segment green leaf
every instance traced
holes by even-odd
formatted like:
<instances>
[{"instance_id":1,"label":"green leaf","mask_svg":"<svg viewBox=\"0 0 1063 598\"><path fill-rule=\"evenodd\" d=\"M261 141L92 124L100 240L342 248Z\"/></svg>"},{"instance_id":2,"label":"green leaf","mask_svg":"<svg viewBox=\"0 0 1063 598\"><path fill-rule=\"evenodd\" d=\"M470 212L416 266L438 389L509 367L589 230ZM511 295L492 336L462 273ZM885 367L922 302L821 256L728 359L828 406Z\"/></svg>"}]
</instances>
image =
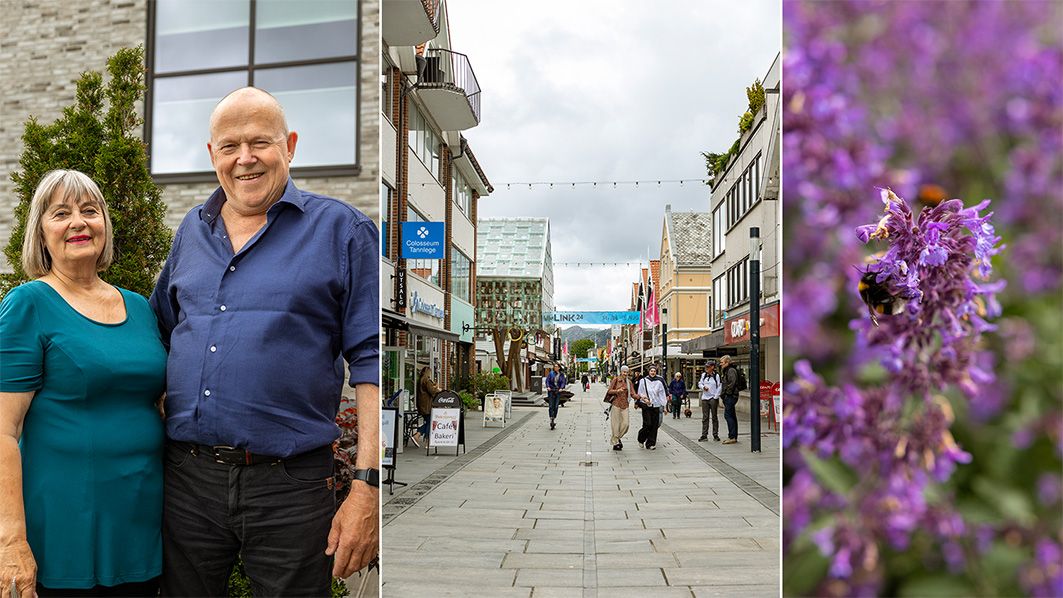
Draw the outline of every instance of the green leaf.
<instances>
[{"instance_id":1,"label":"green leaf","mask_svg":"<svg viewBox=\"0 0 1063 598\"><path fill-rule=\"evenodd\" d=\"M1030 525L1034 523L1035 519L1031 497L1023 492L1012 487L1005 486L1000 479L993 481L985 477L981 477L973 481L972 487L977 494L988 503L996 506L1000 513L1007 517L1015 520L1024 525Z\"/></svg>"},{"instance_id":2,"label":"green leaf","mask_svg":"<svg viewBox=\"0 0 1063 598\"><path fill-rule=\"evenodd\" d=\"M826 575L829 569L829 560L816 549L812 549L803 551L792 551L787 554L783 564L783 596L809 596Z\"/></svg>"},{"instance_id":3,"label":"green leaf","mask_svg":"<svg viewBox=\"0 0 1063 598\"><path fill-rule=\"evenodd\" d=\"M944 574L932 574L919 576L904 582L900 587L899 596L906 598L948 597L953 596L965 598L976 594L971 586L960 578Z\"/></svg>"},{"instance_id":4,"label":"green leaf","mask_svg":"<svg viewBox=\"0 0 1063 598\"><path fill-rule=\"evenodd\" d=\"M1026 551L1020 548L1010 546L1001 542L994 542L990 549L982 559L982 569L986 576L1000 589L1006 586L1014 586L1017 579L1017 574L1020 569L1028 560L1030 556Z\"/></svg>"},{"instance_id":5,"label":"green leaf","mask_svg":"<svg viewBox=\"0 0 1063 598\"><path fill-rule=\"evenodd\" d=\"M855 472L837 458L823 459L816 456L810 449L802 448L801 453L817 480L830 491L842 495L847 495L856 484L859 479Z\"/></svg>"}]
</instances>

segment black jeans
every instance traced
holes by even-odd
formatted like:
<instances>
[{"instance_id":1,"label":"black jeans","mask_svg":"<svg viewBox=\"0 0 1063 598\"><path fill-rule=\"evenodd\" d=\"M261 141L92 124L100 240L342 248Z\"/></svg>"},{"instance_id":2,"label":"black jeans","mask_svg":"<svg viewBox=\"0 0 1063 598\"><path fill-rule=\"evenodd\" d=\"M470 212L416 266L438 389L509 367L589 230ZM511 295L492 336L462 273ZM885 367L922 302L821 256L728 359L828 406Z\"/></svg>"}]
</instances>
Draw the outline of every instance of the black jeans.
<instances>
[{"instance_id":1,"label":"black jeans","mask_svg":"<svg viewBox=\"0 0 1063 598\"><path fill-rule=\"evenodd\" d=\"M738 434L738 424L736 410L736 406L739 399L737 395L728 396L726 395L722 397L724 405L724 418L726 422L728 430L728 438L737 440Z\"/></svg>"},{"instance_id":2,"label":"black jeans","mask_svg":"<svg viewBox=\"0 0 1063 598\"><path fill-rule=\"evenodd\" d=\"M641 410L643 424L638 436L640 442L644 442L646 449L656 445L659 427L661 422L661 412L660 408L643 406Z\"/></svg>"},{"instance_id":3,"label":"black jeans","mask_svg":"<svg viewBox=\"0 0 1063 598\"><path fill-rule=\"evenodd\" d=\"M159 578L155 577L147 581L126 583L113 586L98 586L88 589L58 589L46 588L39 583L35 586L37 595L42 598L59 597L66 598L99 597L142 598L156 598L159 593Z\"/></svg>"},{"instance_id":4,"label":"black jeans","mask_svg":"<svg viewBox=\"0 0 1063 598\"><path fill-rule=\"evenodd\" d=\"M548 410L548 416L552 419L557 417L559 406L559 391L549 390L548 393L548 401L549 405Z\"/></svg>"},{"instance_id":5,"label":"black jeans","mask_svg":"<svg viewBox=\"0 0 1063 598\"><path fill-rule=\"evenodd\" d=\"M255 596L329 596L332 558L324 555L335 507L332 447L325 446L278 463L243 466L220 464L204 452L192 453L188 445L170 442L165 451L162 596L227 596L227 583L238 554L242 559Z\"/></svg>"}]
</instances>

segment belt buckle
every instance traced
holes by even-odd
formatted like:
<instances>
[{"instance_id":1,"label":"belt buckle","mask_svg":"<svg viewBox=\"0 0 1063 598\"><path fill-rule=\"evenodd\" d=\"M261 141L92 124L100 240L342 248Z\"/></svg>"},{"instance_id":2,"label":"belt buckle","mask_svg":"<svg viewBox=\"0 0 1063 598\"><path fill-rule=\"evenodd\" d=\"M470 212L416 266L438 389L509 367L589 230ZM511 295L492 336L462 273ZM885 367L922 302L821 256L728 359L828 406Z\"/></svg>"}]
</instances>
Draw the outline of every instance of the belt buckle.
<instances>
[{"instance_id":1,"label":"belt buckle","mask_svg":"<svg viewBox=\"0 0 1063 598\"><path fill-rule=\"evenodd\" d=\"M246 458L246 453L243 449L239 449L235 447L227 446L212 446L212 452L215 462L220 464L235 465L241 465L245 464ZM230 460L223 459L223 454L231 455ZM240 457L236 458L231 458L237 456L233 454L238 452Z\"/></svg>"}]
</instances>

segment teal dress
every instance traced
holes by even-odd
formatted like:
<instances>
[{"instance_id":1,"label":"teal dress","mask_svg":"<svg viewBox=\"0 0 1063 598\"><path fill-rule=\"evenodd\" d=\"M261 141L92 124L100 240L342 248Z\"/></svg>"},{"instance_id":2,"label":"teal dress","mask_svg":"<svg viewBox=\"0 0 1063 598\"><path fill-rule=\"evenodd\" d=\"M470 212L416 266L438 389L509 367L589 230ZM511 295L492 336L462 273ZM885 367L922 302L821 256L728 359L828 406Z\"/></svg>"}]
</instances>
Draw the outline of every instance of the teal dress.
<instances>
[{"instance_id":1,"label":"teal dress","mask_svg":"<svg viewBox=\"0 0 1063 598\"><path fill-rule=\"evenodd\" d=\"M12 289L0 304L0 392L36 392L25 417L20 445L28 541L38 566L38 581L47 588L79 589L149 580L161 574L162 460L164 428L155 404L164 389L166 355L152 310L144 297L120 288L128 317L120 324L100 324L78 313L48 284L36 280Z\"/></svg>"}]
</instances>

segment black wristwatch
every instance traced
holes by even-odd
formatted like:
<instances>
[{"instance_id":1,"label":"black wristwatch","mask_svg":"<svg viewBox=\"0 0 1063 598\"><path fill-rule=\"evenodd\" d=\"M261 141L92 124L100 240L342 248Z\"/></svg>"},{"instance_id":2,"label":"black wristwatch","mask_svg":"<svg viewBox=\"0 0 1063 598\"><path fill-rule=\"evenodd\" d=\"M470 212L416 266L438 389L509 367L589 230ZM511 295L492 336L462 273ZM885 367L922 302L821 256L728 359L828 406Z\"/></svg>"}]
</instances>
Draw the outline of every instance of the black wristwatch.
<instances>
[{"instance_id":1,"label":"black wristwatch","mask_svg":"<svg viewBox=\"0 0 1063 598\"><path fill-rule=\"evenodd\" d=\"M359 480L364 482L373 487L379 487L379 469L368 468L370 469L355 469L353 473L353 480Z\"/></svg>"}]
</instances>

